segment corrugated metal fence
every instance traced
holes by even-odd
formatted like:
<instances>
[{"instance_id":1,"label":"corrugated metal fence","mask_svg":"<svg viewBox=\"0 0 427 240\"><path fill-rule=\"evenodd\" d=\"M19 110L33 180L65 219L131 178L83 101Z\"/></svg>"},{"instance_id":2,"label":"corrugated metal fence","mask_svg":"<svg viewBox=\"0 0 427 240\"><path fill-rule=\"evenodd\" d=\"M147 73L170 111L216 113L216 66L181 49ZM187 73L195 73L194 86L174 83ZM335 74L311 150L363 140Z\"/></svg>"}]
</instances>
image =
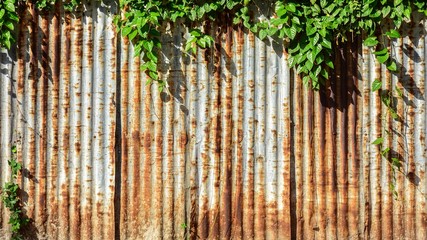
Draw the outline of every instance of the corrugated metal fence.
<instances>
[{"instance_id":1,"label":"corrugated metal fence","mask_svg":"<svg viewBox=\"0 0 427 240\"><path fill-rule=\"evenodd\" d=\"M127 40L119 38L112 23L113 14L118 10L93 1L85 3L84 10L69 16L59 9L50 13L37 13L32 6L27 6L20 25L18 43L11 51L2 51L0 58L0 152L2 185L10 176L7 166L11 145L16 145L25 169L19 181L27 215L33 219L26 232L30 239L182 239L186 238L323 239L427 239L426 178L426 117L425 113L426 49L424 19L416 19L405 27L407 36L390 43L403 71L395 76L386 71L360 43L344 44L336 49L336 71L331 82L319 92L314 92L302 86L302 82L286 64L286 53L281 46L261 41L253 35L226 25L208 26L217 43L213 49L200 51L193 57L181 51L184 29L176 27L162 36L164 50L161 58L160 75L170 84L167 91L159 94L156 85L145 85L147 78L139 69L140 60L133 57L133 49ZM370 92L371 82L377 78L384 82L384 90L396 84L405 94L395 107L402 121L380 118L380 113L386 112L379 95ZM370 143L381 134L382 128L391 131L386 142L403 161L403 173L398 173L396 187L398 198L394 199L389 187L392 178L389 163L380 157L380 149ZM1 226L7 237L8 211L2 206L0 216Z\"/></svg>"}]
</instances>

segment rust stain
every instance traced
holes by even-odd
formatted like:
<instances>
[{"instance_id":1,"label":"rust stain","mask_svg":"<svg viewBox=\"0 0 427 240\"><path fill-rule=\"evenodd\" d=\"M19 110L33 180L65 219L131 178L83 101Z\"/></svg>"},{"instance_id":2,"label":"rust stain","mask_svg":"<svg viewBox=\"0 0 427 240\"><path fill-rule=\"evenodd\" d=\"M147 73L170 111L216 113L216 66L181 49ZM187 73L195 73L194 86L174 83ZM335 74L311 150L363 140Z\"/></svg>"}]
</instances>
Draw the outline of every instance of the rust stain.
<instances>
[{"instance_id":1,"label":"rust stain","mask_svg":"<svg viewBox=\"0 0 427 240\"><path fill-rule=\"evenodd\" d=\"M120 41L122 45L122 55L121 59L120 74L120 84L117 88L121 90L120 95L120 105L121 109L119 109L121 116L115 116L120 119L120 123L121 135L120 141L121 159L120 173L116 172L115 174L120 174L120 178L117 180L120 182L120 186L116 186L116 192L119 188L121 193L122 194L116 193L117 198L120 198L120 206L115 206L115 208L120 207L118 211L114 213L120 215L115 217L120 219L120 221L115 228L115 234L124 239L129 238L129 234L128 226L131 224L125 224L130 221L129 219L129 213L128 208L134 209L135 206L130 207L129 187L129 181L130 181L128 172L130 167L129 164L130 143L128 138L129 134L129 122L127 106L129 106L130 101L128 97L129 95L129 62L127 55L129 48L127 44L121 38ZM120 230L116 229L120 226Z\"/></svg>"},{"instance_id":2,"label":"rust stain","mask_svg":"<svg viewBox=\"0 0 427 240\"><path fill-rule=\"evenodd\" d=\"M360 149L361 135L359 130L361 127L359 112L360 107L358 108L360 102L358 96L359 89L358 78L358 68L357 64L358 56L358 39L354 39L354 42L348 44L350 50L350 54L348 64L350 73L347 80L347 84L346 88L350 90L348 105L348 146L349 146L347 158L349 162L349 204L348 208L349 214L348 220L349 236L359 236L358 225L359 219L358 212L361 208L360 206L359 191L361 190L359 182L360 172Z\"/></svg>"},{"instance_id":3,"label":"rust stain","mask_svg":"<svg viewBox=\"0 0 427 240\"><path fill-rule=\"evenodd\" d=\"M226 239L230 238L231 230L231 209L232 205L231 198L231 160L231 148L232 138L230 128L231 130L231 107L232 103L231 99L232 87L232 83L231 79L232 73L230 72L232 61L231 57L233 40L232 40L233 30L231 26L222 26L226 29L224 33L225 35L225 42L221 41L222 54L225 62L225 66L221 66L221 72L226 75L220 79L221 83L220 94L221 99L220 102L222 115L220 121L221 133L221 150L220 157L223 164L220 166L221 170L221 175L220 180L221 184L220 205L220 238Z\"/></svg>"},{"instance_id":4,"label":"rust stain","mask_svg":"<svg viewBox=\"0 0 427 240\"><path fill-rule=\"evenodd\" d=\"M238 81L237 98L234 102L233 106L237 104L238 114L237 122L234 118L232 123L234 131L233 136L233 140L234 152L236 160L232 159L234 163L236 163L233 169L233 184L232 191L233 189L232 204L232 229L231 238L238 239L243 237L243 182L243 147L242 143L243 139L243 109L244 91L241 79L243 79L243 68L242 53L244 42L244 34L242 29L240 27L235 34L237 44L235 44L236 48L235 53L232 54L236 59L236 77L231 81L235 82Z\"/></svg>"}]
</instances>

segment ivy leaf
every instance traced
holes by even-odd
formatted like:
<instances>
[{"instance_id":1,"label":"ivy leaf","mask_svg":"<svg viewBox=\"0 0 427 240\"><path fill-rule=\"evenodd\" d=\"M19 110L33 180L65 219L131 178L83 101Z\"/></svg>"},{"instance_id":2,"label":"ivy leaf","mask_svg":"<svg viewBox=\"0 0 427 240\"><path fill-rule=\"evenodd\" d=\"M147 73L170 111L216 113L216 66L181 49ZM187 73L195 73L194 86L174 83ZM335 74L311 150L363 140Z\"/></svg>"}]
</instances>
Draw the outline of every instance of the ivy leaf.
<instances>
[{"instance_id":1,"label":"ivy leaf","mask_svg":"<svg viewBox=\"0 0 427 240\"><path fill-rule=\"evenodd\" d=\"M327 33L325 28L323 28L319 30L320 35L324 38L325 38Z\"/></svg>"},{"instance_id":2,"label":"ivy leaf","mask_svg":"<svg viewBox=\"0 0 427 240\"><path fill-rule=\"evenodd\" d=\"M368 38L364 40L363 44L368 47L372 47L377 45L379 43L377 39L375 38L377 37L368 37Z\"/></svg>"},{"instance_id":3,"label":"ivy leaf","mask_svg":"<svg viewBox=\"0 0 427 240\"><path fill-rule=\"evenodd\" d=\"M388 53L388 49L386 48L383 49L379 51L375 51L374 54L374 55L378 55L376 56L380 55L384 55Z\"/></svg>"},{"instance_id":4,"label":"ivy leaf","mask_svg":"<svg viewBox=\"0 0 427 240\"><path fill-rule=\"evenodd\" d=\"M289 45L288 53L292 53L291 54L298 52L300 49L300 44L298 43L296 43L296 47L295 45L294 47L292 43L290 47Z\"/></svg>"},{"instance_id":5,"label":"ivy leaf","mask_svg":"<svg viewBox=\"0 0 427 240\"><path fill-rule=\"evenodd\" d=\"M275 18L271 20L271 23L272 25L277 27L278 26L286 23L288 21L285 19L279 18ZM277 28L274 29L278 30Z\"/></svg>"},{"instance_id":6,"label":"ivy leaf","mask_svg":"<svg viewBox=\"0 0 427 240\"><path fill-rule=\"evenodd\" d=\"M139 31L135 30L131 32L128 36L129 40L131 41L137 36L138 32Z\"/></svg>"},{"instance_id":7,"label":"ivy leaf","mask_svg":"<svg viewBox=\"0 0 427 240\"><path fill-rule=\"evenodd\" d=\"M125 37L130 34L133 29L132 26L127 26L123 28L122 31L122 35Z\"/></svg>"},{"instance_id":8,"label":"ivy leaf","mask_svg":"<svg viewBox=\"0 0 427 240\"><path fill-rule=\"evenodd\" d=\"M209 35L206 35L202 38L205 40L206 44L207 47L211 47L214 42L214 41L213 37Z\"/></svg>"},{"instance_id":9,"label":"ivy leaf","mask_svg":"<svg viewBox=\"0 0 427 240\"><path fill-rule=\"evenodd\" d=\"M381 137L379 138L378 138L372 142L372 144L377 145L382 144L384 139Z\"/></svg>"},{"instance_id":10,"label":"ivy leaf","mask_svg":"<svg viewBox=\"0 0 427 240\"><path fill-rule=\"evenodd\" d=\"M8 50L9 48L10 50L11 44L10 39L4 39L4 44Z\"/></svg>"},{"instance_id":11,"label":"ivy leaf","mask_svg":"<svg viewBox=\"0 0 427 240\"><path fill-rule=\"evenodd\" d=\"M152 52L154 44L153 41L148 40L144 40L142 41L142 45L148 52Z\"/></svg>"},{"instance_id":12,"label":"ivy leaf","mask_svg":"<svg viewBox=\"0 0 427 240\"><path fill-rule=\"evenodd\" d=\"M389 54L387 53L384 55L378 55L377 58L380 63L385 63L389 58Z\"/></svg>"},{"instance_id":13,"label":"ivy leaf","mask_svg":"<svg viewBox=\"0 0 427 240\"><path fill-rule=\"evenodd\" d=\"M135 57L138 57L140 54L142 50L142 43L140 42L135 46L134 51Z\"/></svg>"},{"instance_id":14,"label":"ivy leaf","mask_svg":"<svg viewBox=\"0 0 427 240\"><path fill-rule=\"evenodd\" d=\"M200 37L202 34L200 30L198 29L193 29L190 31L190 35L196 37Z\"/></svg>"},{"instance_id":15,"label":"ivy leaf","mask_svg":"<svg viewBox=\"0 0 427 240\"><path fill-rule=\"evenodd\" d=\"M146 55L148 59L149 59L155 63L159 62L158 61L158 57L152 52L147 52Z\"/></svg>"},{"instance_id":16,"label":"ivy leaf","mask_svg":"<svg viewBox=\"0 0 427 240\"><path fill-rule=\"evenodd\" d=\"M4 24L7 28L13 31L14 29L14 24L12 22L6 21Z\"/></svg>"},{"instance_id":17,"label":"ivy leaf","mask_svg":"<svg viewBox=\"0 0 427 240\"><path fill-rule=\"evenodd\" d=\"M312 39L312 45L316 45L319 40L319 37L320 39L318 32Z\"/></svg>"},{"instance_id":18,"label":"ivy leaf","mask_svg":"<svg viewBox=\"0 0 427 240\"><path fill-rule=\"evenodd\" d=\"M198 40L197 43L201 48L206 48L206 40L203 38L202 38Z\"/></svg>"},{"instance_id":19,"label":"ivy leaf","mask_svg":"<svg viewBox=\"0 0 427 240\"><path fill-rule=\"evenodd\" d=\"M297 30L295 26L290 27L292 28L284 28L284 31L287 36L292 40L296 37L297 31Z\"/></svg>"},{"instance_id":20,"label":"ivy leaf","mask_svg":"<svg viewBox=\"0 0 427 240\"><path fill-rule=\"evenodd\" d=\"M146 62L139 68L143 71L147 70L147 69L151 71L156 72L157 70L157 66L155 62L151 61L148 61Z\"/></svg>"},{"instance_id":21,"label":"ivy leaf","mask_svg":"<svg viewBox=\"0 0 427 240\"><path fill-rule=\"evenodd\" d=\"M390 37L391 38L400 38L401 36L399 32L395 30L391 29L393 30L388 30L390 31L386 32L386 35Z\"/></svg>"},{"instance_id":22,"label":"ivy leaf","mask_svg":"<svg viewBox=\"0 0 427 240\"><path fill-rule=\"evenodd\" d=\"M372 84L371 91L374 92L378 90L382 87L382 82L380 80L376 79L375 79Z\"/></svg>"},{"instance_id":23,"label":"ivy leaf","mask_svg":"<svg viewBox=\"0 0 427 240\"><path fill-rule=\"evenodd\" d=\"M310 36L316 33L317 31L318 30L314 27L310 25L307 25L305 30L308 37L309 36Z\"/></svg>"},{"instance_id":24,"label":"ivy leaf","mask_svg":"<svg viewBox=\"0 0 427 240\"><path fill-rule=\"evenodd\" d=\"M296 16L295 15L292 19L292 22L296 24L296 25L300 25L301 24L300 19Z\"/></svg>"},{"instance_id":25,"label":"ivy leaf","mask_svg":"<svg viewBox=\"0 0 427 240\"><path fill-rule=\"evenodd\" d=\"M293 13L297 12L296 11L296 7L294 3L288 3L285 5L285 9Z\"/></svg>"},{"instance_id":26,"label":"ivy leaf","mask_svg":"<svg viewBox=\"0 0 427 240\"><path fill-rule=\"evenodd\" d=\"M330 67L332 69L334 69L334 65L332 60L330 59L329 58L326 62L326 65Z\"/></svg>"},{"instance_id":27,"label":"ivy leaf","mask_svg":"<svg viewBox=\"0 0 427 240\"><path fill-rule=\"evenodd\" d=\"M327 6L328 2L327 0L321 0L320 3L321 7L324 8Z\"/></svg>"},{"instance_id":28,"label":"ivy leaf","mask_svg":"<svg viewBox=\"0 0 427 240\"><path fill-rule=\"evenodd\" d=\"M262 41L263 40L268 36L267 30L266 29L262 29L261 31L260 29L259 36Z\"/></svg>"},{"instance_id":29,"label":"ivy leaf","mask_svg":"<svg viewBox=\"0 0 427 240\"><path fill-rule=\"evenodd\" d=\"M311 70L309 74L312 84L314 85L312 86L316 85L317 87L318 83L318 78Z\"/></svg>"},{"instance_id":30,"label":"ivy leaf","mask_svg":"<svg viewBox=\"0 0 427 240\"><path fill-rule=\"evenodd\" d=\"M396 72L397 70L397 66L395 62L393 61L392 61L387 65L387 69L393 72Z\"/></svg>"},{"instance_id":31,"label":"ivy leaf","mask_svg":"<svg viewBox=\"0 0 427 240\"><path fill-rule=\"evenodd\" d=\"M400 5L403 1L404 0L394 0L394 6L396 6Z\"/></svg>"},{"instance_id":32,"label":"ivy leaf","mask_svg":"<svg viewBox=\"0 0 427 240\"><path fill-rule=\"evenodd\" d=\"M316 62L315 60L316 64L321 64L324 60L324 55L323 54L319 54L316 58Z\"/></svg>"},{"instance_id":33,"label":"ivy leaf","mask_svg":"<svg viewBox=\"0 0 427 240\"><path fill-rule=\"evenodd\" d=\"M304 67L305 65L305 68L309 71L311 71L313 67L313 62L309 61L306 61Z\"/></svg>"},{"instance_id":34,"label":"ivy leaf","mask_svg":"<svg viewBox=\"0 0 427 240\"><path fill-rule=\"evenodd\" d=\"M10 12L15 12L15 7L13 3L14 2L6 1L3 6L4 6L5 9Z\"/></svg>"},{"instance_id":35,"label":"ivy leaf","mask_svg":"<svg viewBox=\"0 0 427 240\"><path fill-rule=\"evenodd\" d=\"M405 9L404 12L404 16L405 16L407 20L409 20L411 16L411 11L410 7L409 7Z\"/></svg>"},{"instance_id":36,"label":"ivy leaf","mask_svg":"<svg viewBox=\"0 0 427 240\"><path fill-rule=\"evenodd\" d=\"M287 10L285 8L281 7L279 7L278 9L277 7L276 14L279 18L287 14Z\"/></svg>"},{"instance_id":37,"label":"ivy leaf","mask_svg":"<svg viewBox=\"0 0 427 240\"><path fill-rule=\"evenodd\" d=\"M157 72L151 71L149 73L150 78L154 80L158 80L158 76Z\"/></svg>"},{"instance_id":38,"label":"ivy leaf","mask_svg":"<svg viewBox=\"0 0 427 240\"><path fill-rule=\"evenodd\" d=\"M390 12L391 11L391 7L390 6L386 6L385 8L384 6L382 10L383 18L387 17L387 16Z\"/></svg>"},{"instance_id":39,"label":"ivy leaf","mask_svg":"<svg viewBox=\"0 0 427 240\"><path fill-rule=\"evenodd\" d=\"M8 15L9 19L13 21L18 22L19 20L19 18L16 12L9 12Z\"/></svg>"},{"instance_id":40,"label":"ivy leaf","mask_svg":"<svg viewBox=\"0 0 427 240\"><path fill-rule=\"evenodd\" d=\"M301 64L305 59L306 61L307 55L305 54L300 53L300 55L299 53L296 57L296 60L297 64Z\"/></svg>"},{"instance_id":41,"label":"ivy leaf","mask_svg":"<svg viewBox=\"0 0 427 240\"><path fill-rule=\"evenodd\" d=\"M321 44L323 47L330 49L332 49L332 47L331 40L330 42L327 38L323 38Z\"/></svg>"},{"instance_id":42,"label":"ivy leaf","mask_svg":"<svg viewBox=\"0 0 427 240\"><path fill-rule=\"evenodd\" d=\"M328 79L329 78L329 74L327 70L323 68L321 69L321 73L320 73L323 78Z\"/></svg>"},{"instance_id":43,"label":"ivy leaf","mask_svg":"<svg viewBox=\"0 0 427 240\"><path fill-rule=\"evenodd\" d=\"M317 64L316 69L314 73L314 74L316 77L319 76L320 72L321 72L322 68L319 64L318 66Z\"/></svg>"},{"instance_id":44,"label":"ivy leaf","mask_svg":"<svg viewBox=\"0 0 427 240\"><path fill-rule=\"evenodd\" d=\"M313 59L316 59L318 55L322 50L322 46L319 44L315 45L312 49L313 55Z\"/></svg>"},{"instance_id":45,"label":"ivy leaf","mask_svg":"<svg viewBox=\"0 0 427 240\"><path fill-rule=\"evenodd\" d=\"M288 58L288 62L289 68L290 68L294 67L296 63L295 58L296 57L290 56Z\"/></svg>"},{"instance_id":46,"label":"ivy leaf","mask_svg":"<svg viewBox=\"0 0 427 240\"><path fill-rule=\"evenodd\" d=\"M230 10L233 9L233 8L237 3L233 1L227 1L226 6L227 4L227 8Z\"/></svg>"},{"instance_id":47,"label":"ivy leaf","mask_svg":"<svg viewBox=\"0 0 427 240\"><path fill-rule=\"evenodd\" d=\"M193 47L193 43L195 42L191 41L187 41L186 45L184 50L187 52Z\"/></svg>"},{"instance_id":48,"label":"ivy leaf","mask_svg":"<svg viewBox=\"0 0 427 240\"><path fill-rule=\"evenodd\" d=\"M307 58L309 62L313 64L314 63L313 52L311 51L307 54Z\"/></svg>"}]
</instances>

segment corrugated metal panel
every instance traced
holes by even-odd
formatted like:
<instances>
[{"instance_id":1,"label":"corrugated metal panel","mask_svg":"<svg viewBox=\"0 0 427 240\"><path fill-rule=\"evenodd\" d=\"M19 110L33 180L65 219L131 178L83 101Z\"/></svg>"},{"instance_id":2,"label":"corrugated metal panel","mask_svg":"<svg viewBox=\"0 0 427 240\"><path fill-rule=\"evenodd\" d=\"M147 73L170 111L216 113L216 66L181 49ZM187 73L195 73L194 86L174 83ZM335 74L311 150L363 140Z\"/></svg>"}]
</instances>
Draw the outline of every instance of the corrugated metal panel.
<instances>
[{"instance_id":1,"label":"corrugated metal panel","mask_svg":"<svg viewBox=\"0 0 427 240\"><path fill-rule=\"evenodd\" d=\"M324 239L391 238L426 239L427 235L425 160L426 107L424 98L426 77L424 25L407 24L408 37L390 43L406 74L392 75L376 62L372 54L358 43L340 45L336 50L336 72L329 83L318 92L313 92L302 85L302 81L286 64L287 55L281 46L260 40L252 35L226 24L204 26L216 39L215 47L190 56L181 51L185 29L177 26L162 36L164 51L161 56L160 76L168 81L169 87L165 93L158 93L156 85L146 85L147 76L140 71L140 59L134 58L132 45L126 40L118 38L111 22L114 11L94 1L85 5L85 10L69 16L58 9L49 15L37 13L30 5L23 16L17 48L0 54L0 76L1 184L11 175L6 168L12 144L19 147L19 159L24 162L25 176L21 180L27 215L34 220L28 232L32 239L36 235L41 239L181 239L185 238ZM397 173L398 200L394 200L388 185L391 181L390 166L379 155L380 149L370 143L381 134L382 128L396 130L386 141L404 161L404 174ZM395 84L403 89L405 97L397 105L398 112L404 121L381 120L379 114L386 112L378 94L370 93L371 82L381 78L386 89ZM7 212L2 206L0 216L1 228L8 229Z\"/></svg>"},{"instance_id":2,"label":"corrugated metal panel","mask_svg":"<svg viewBox=\"0 0 427 240\"><path fill-rule=\"evenodd\" d=\"M370 230L367 234L379 238L386 238L425 239L427 235L426 200L427 183L425 178L426 160L426 149L425 136L426 132L425 97L426 68L425 61L426 48L424 19L416 15L412 22L404 25L404 33L407 37L388 43L396 57L400 71L398 74L390 74L384 67L374 61L373 55L365 48L362 53L362 58L359 62L361 75L363 82L363 111L362 115L363 129L363 165L362 172L364 187L361 197L364 201L369 203L365 212L361 217ZM397 185L398 201L394 200L388 185L392 178L388 163L379 157L379 149L368 142L379 136L382 128L386 129L391 132L385 144L393 149L392 156L402 159L403 173L397 173ZM368 95L370 84L375 78L383 81L383 88L394 92L393 86L400 88L404 93L403 99L398 100L396 110L402 121L394 121L388 118L383 122L378 115L387 111L381 103L379 95Z\"/></svg>"},{"instance_id":3,"label":"corrugated metal panel","mask_svg":"<svg viewBox=\"0 0 427 240\"><path fill-rule=\"evenodd\" d=\"M368 48L361 48L359 43L341 45L336 50L336 71L330 82L318 92L313 92L302 86L302 82L286 65L286 55L280 46L262 42L250 34L224 26L210 26L212 35L217 36L215 49L199 51L195 57L181 53L183 29L176 28L171 35L163 36L164 51L161 77L170 83L169 94L159 94L153 85L145 86L146 76L138 70L139 60L132 57L132 48L126 41L122 41L121 68L122 84L121 119L122 133L120 221L120 236L124 239L151 237L180 238L187 236L196 238L319 239L396 238L425 239L427 227L424 170L426 163L424 136L425 132L424 95L425 72L423 26L407 25L408 37L393 43L400 63L408 70L408 76L391 75L374 58ZM404 173L397 173L398 200L394 200L388 184L392 182L389 163L380 157L380 149L370 143L379 136L384 126L389 132L392 127L400 129L405 137L390 136L388 142L392 144L405 162ZM371 93L371 83L377 78L382 79L387 89L399 79L406 97L397 106L404 121L400 123L387 118L385 127L379 114L386 112L378 94Z\"/></svg>"},{"instance_id":4,"label":"corrugated metal panel","mask_svg":"<svg viewBox=\"0 0 427 240\"><path fill-rule=\"evenodd\" d=\"M106 239L114 235L114 214L113 210L116 109L115 105L116 81L116 36L111 16L105 7L100 7L97 1L86 4L86 12L79 11L73 16L57 10L50 14L37 13L32 5L28 5L25 11L21 13L22 18L19 28L19 40L16 48L9 53L2 51L0 76L1 82L1 154L2 184L8 178L7 161L10 155L10 146L17 145L19 153L18 157L23 163L25 177L19 180L23 188L21 193L26 205L26 213L33 221L26 233L32 240L37 236L41 239ZM7 212L3 207L1 213L1 227L8 229Z\"/></svg>"}]
</instances>

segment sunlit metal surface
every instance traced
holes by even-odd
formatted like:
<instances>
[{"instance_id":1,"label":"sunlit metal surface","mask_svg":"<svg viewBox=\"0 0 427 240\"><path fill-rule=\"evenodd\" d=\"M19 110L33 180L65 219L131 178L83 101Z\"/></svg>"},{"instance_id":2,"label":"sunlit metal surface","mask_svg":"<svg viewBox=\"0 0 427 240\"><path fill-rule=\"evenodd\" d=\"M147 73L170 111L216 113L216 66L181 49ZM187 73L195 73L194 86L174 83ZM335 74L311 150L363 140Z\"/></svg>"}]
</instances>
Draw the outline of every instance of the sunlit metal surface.
<instances>
[{"instance_id":1,"label":"sunlit metal surface","mask_svg":"<svg viewBox=\"0 0 427 240\"><path fill-rule=\"evenodd\" d=\"M2 51L0 58L0 136L1 184L11 177L7 167L11 146L16 145L25 170L20 180L26 213L33 221L26 231L28 236L43 239L192 239L249 239L423 239L427 238L426 179L425 55L427 47L424 37L426 29L419 18L404 26L403 38L389 43L403 72L393 75L376 62L373 55L356 40L353 44L341 44L335 51L335 71L327 85L316 93L308 89L286 63L287 54L281 45L261 40L237 27L231 28L227 22L219 26L213 24L204 26L216 39L213 49L200 50L193 56L181 52L186 29L175 25L162 36L163 50L161 56L160 75L170 86L160 94L156 84L146 84L147 77L139 68L141 60L133 57L133 47L127 40L119 38L111 21L116 10L94 1L72 16L58 10L48 15L39 14L30 5L22 15L17 46L10 51ZM383 91L397 85L405 96L397 101L396 109L402 121L379 117L386 111L378 93L371 93L371 84L376 79L383 80ZM397 201L389 187L392 180L390 164L380 156L380 147L371 144L385 129L390 132L383 146L392 148L392 156L403 160L402 172L396 174ZM2 231L8 236L8 211L2 205L0 218Z\"/></svg>"}]
</instances>

